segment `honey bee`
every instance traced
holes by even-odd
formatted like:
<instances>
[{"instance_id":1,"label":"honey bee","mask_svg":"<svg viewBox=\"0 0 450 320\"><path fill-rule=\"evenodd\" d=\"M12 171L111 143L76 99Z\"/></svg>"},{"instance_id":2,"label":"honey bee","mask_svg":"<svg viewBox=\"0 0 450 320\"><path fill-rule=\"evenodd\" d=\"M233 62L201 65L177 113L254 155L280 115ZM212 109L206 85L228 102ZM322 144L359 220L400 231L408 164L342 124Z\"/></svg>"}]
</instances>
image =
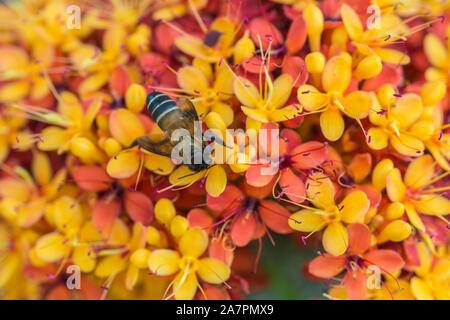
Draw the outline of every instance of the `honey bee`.
<instances>
[{"instance_id":1,"label":"honey bee","mask_svg":"<svg viewBox=\"0 0 450 320\"><path fill-rule=\"evenodd\" d=\"M212 167L210 157L204 155L204 151L207 146L206 140L210 140L218 142L224 145L223 141L215 136L203 134L199 137L194 132L195 124L199 124L199 119L193 103L185 98L180 98L176 103L169 97L165 94L157 91L148 94L146 100L146 107L152 118L161 129L164 134L153 134L149 136L142 136L137 138L129 147L138 146L147 151L164 156L171 157L173 148L180 142L171 139L173 133L178 129L184 129L188 131L190 135L189 146L185 146L182 150L190 150L190 160L185 163L191 171L198 172ZM201 163L195 160L201 155Z\"/></svg>"}]
</instances>

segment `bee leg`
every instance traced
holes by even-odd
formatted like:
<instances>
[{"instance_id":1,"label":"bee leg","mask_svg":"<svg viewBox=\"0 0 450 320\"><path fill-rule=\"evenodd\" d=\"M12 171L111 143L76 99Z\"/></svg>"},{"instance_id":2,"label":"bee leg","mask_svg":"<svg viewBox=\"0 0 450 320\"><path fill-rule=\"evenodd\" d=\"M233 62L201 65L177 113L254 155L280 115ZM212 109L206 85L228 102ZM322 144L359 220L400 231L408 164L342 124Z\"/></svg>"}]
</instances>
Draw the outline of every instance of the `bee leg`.
<instances>
[{"instance_id":1,"label":"bee leg","mask_svg":"<svg viewBox=\"0 0 450 320\"><path fill-rule=\"evenodd\" d=\"M230 149L233 149L233 147L231 147L225 144L225 142L220 138L212 134L204 134L205 137L210 140L214 140L213 141L218 143Z\"/></svg>"}]
</instances>

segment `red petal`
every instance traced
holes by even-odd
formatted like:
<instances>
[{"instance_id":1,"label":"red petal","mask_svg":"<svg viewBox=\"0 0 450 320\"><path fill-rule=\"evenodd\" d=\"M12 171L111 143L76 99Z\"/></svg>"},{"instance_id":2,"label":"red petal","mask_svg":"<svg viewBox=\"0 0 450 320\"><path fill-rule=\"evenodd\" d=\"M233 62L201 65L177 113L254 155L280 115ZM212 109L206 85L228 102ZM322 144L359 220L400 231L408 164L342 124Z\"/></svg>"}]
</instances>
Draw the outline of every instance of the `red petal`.
<instances>
[{"instance_id":1,"label":"red petal","mask_svg":"<svg viewBox=\"0 0 450 320\"><path fill-rule=\"evenodd\" d=\"M385 84L391 84L396 88L402 78L402 68L399 66L394 66L384 65L381 72L376 76L372 78L365 80L361 90L368 91L375 91Z\"/></svg>"},{"instance_id":2,"label":"red petal","mask_svg":"<svg viewBox=\"0 0 450 320\"><path fill-rule=\"evenodd\" d=\"M288 49L288 53L291 54L295 53L300 50L301 50L305 42L307 34L306 29L306 23L302 15L299 15L293 20L286 37L286 45Z\"/></svg>"},{"instance_id":3,"label":"red petal","mask_svg":"<svg viewBox=\"0 0 450 320\"><path fill-rule=\"evenodd\" d=\"M281 172L281 176L279 182L279 186L289 199L295 202L299 203L303 202L306 195L305 190L305 186L303 180L295 174L292 170L289 168Z\"/></svg>"},{"instance_id":4,"label":"red petal","mask_svg":"<svg viewBox=\"0 0 450 320\"><path fill-rule=\"evenodd\" d=\"M362 254L367 251L370 246L371 240L371 233L369 228L365 224L357 223L353 223L348 226L347 229L349 241L349 253Z\"/></svg>"},{"instance_id":5,"label":"red petal","mask_svg":"<svg viewBox=\"0 0 450 320\"><path fill-rule=\"evenodd\" d=\"M308 267L308 271L313 275L317 277L324 278L330 278L336 276L344 270L346 262L346 255L337 256L333 256L328 254L323 255L325 256L319 256L315 258L309 263Z\"/></svg>"},{"instance_id":6,"label":"red petal","mask_svg":"<svg viewBox=\"0 0 450 320\"><path fill-rule=\"evenodd\" d=\"M263 18L254 18L250 23L249 28L251 37L256 46L259 47L260 43L258 38L258 34L261 41L262 47L266 51L270 43L272 48L277 47L283 43L283 37L280 31L272 24Z\"/></svg>"},{"instance_id":7,"label":"red petal","mask_svg":"<svg viewBox=\"0 0 450 320\"><path fill-rule=\"evenodd\" d=\"M350 300L366 300L367 291L366 276L364 270L358 269L355 271L349 270L346 274L344 282L345 282L345 289Z\"/></svg>"},{"instance_id":8,"label":"red petal","mask_svg":"<svg viewBox=\"0 0 450 320\"><path fill-rule=\"evenodd\" d=\"M320 142L314 141L310 141L298 146L298 147L294 148L290 154L295 163L295 167L299 169L309 169L317 166L324 162L328 154L326 145Z\"/></svg>"},{"instance_id":9,"label":"red petal","mask_svg":"<svg viewBox=\"0 0 450 320\"><path fill-rule=\"evenodd\" d=\"M392 272L402 268L404 265L404 261L400 255L396 251L390 250L381 249L377 250L365 254L364 258L368 263L373 264L379 267L382 271L386 272Z\"/></svg>"},{"instance_id":10,"label":"red petal","mask_svg":"<svg viewBox=\"0 0 450 320\"><path fill-rule=\"evenodd\" d=\"M289 129L283 129L280 133L281 140L285 141L287 144L286 148L287 152L289 152L302 143L301 137L300 137L296 131Z\"/></svg>"},{"instance_id":11,"label":"red petal","mask_svg":"<svg viewBox=\"0 0 450 320\"><path fill-rule=\"evenodd\" d=\"M290 215L289 211L282 206L275 202L266 200L262 200L259 208L259 212L262 219L265 224L272 230L278 233L283 234L288 234L294 231L289 227L288 222Z\"/></svg>"},{"instance_id":12,"label":"red petal","mask_svg":"<svg viewBox=\"0 0 450 320\"><path fill-rule=\"evenodd\" d=\"M246 214L242 214L237 218L233 220L231 230L231 236L233 243L237 246L245 246L252 240L254 235L257 230L257 227L254 215L252 214L248 215Z\"/></svg>"},{"instance_id":13,"label":"red petal","mask_svg":"<svg viewBox=\"0 0 450 320\"><path fill-rule=\"evenodd\" d=\"M145 226L149 225L153 218L154 213L153 210L153 203L144 193L140 192L136 192L126 191L124 200L125 208L130 218L135 222L140 222Z\"/></svg>"},{"instance_id":14,"label":"red petal","mask_svg":"<svg viewBox=\"0 0 450 320\"><path fill-rule=\"evenodd\" d=\"M282 73L286 73L290 75L295 82L294 86L297 88L302 85L306 83L309 77L309 73L307 72L306 67L304 60L300 57L296 56L285 56L282 66Z\"/></svg>"},{"instance_id":15,"label":"red petal","mask_svg":"<svg viewBox=\"0 0 450 320\"><path fill-rule=\"evenodd\" d=\"M213 197L208 194L207 197L207 206L212 210L217 212L221 212L226 211L228 212L240 205L240 200L243 200L243 194L241 190L237 187L233 185L227 185L225 189L222 194L217 197Z\"/></svg>"},{"instance_id":16,"label":"red petal","mask_svg":"<svg viewBox=\"0 0 450 320\"><path fill-rule=\"evenodd\" d=\"M206 229L206 231L210 231L208 227L213 223L213 218L209 215L207 211L200 209L193 209L188 212L187 217L189 223L189 227L198 227L204 229Z\"/></svg>"},{"instance_id":17,"label":"red petal","mask_svg":"<svg viewBox=\"0 0 450 320\"><path fill-rule=\"evenodd\" d=\"M118 97L123 98L128 88L131 84L132 82L128 73L124 67L118 66L120 67L117 67L112 71L109 83L110 90L114 92L117 96Z\"/></svg>"},{"instance_id":18,"label":"red petal","mask_svg":"<svg viewBox=\"0 0 450 320\"><path fill-rule=\"evenodd\" d=\"M230 244L229 244L225 242L223 237L219 238L216 237L211 239L209 246L208 252L210 257L221 261L230 266L231 266L232 263L234 258L234 251ZM250 219L254 219L251 216Z\"/></svg>"},{"instance_id":19,"label":"red petal","mask_svg":"<svg viewBox=\"0 0 450 320\"><path fill-rule=\"evenodd\" d=\"M273 179L274 175L261 174L262 167L263 168L269 168L270 164L263 164L259 165L254 165L250 166L246 172L246 180L249 185L256 187L262 187L270 183Z\"/></svg>"},{"instance_id":20,"label":"red petal","mask_svg":"<svg viewBox=\"0 0 450 320\"><path fill-rule=\"evenodd\" d=\"M118 199L112 199L107 195L95 202L93 209L93 214L92 218L94 226L101 231L109 232L111 227L112 227L115 220L118 216L120 211L120 204Z\"/></svg>"},{"instance_id":21,"label":"red petal","mask_svg":"<svg viewBox=\"0 0 450 320\"><path fill-rule=\"evenodd\" d=\"M104 168L95 166L80 166L75 169L73 173L74 179L79 187L87 191L102 191L106 190L110 188L110 184L114 180L109 176Z\"/></svg>"}]
</instances>

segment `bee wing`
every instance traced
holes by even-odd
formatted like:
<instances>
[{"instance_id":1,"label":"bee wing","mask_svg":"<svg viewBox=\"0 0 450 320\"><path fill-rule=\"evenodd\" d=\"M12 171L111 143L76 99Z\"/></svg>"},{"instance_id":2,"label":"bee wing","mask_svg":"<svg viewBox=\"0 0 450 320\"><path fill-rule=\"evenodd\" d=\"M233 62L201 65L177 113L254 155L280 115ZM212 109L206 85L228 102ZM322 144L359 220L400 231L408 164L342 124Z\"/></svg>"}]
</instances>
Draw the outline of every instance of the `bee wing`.
<instances>
[{"instance_id":1,"label":"bee wing","mask_svg":"<svg viewBox=\"0 0 450 320\"><path fill-rule=\"evenodd\" d=\"M142 136L136 139L132 144L130 148L138 145L140 148L150 152L164 156L170 157L172 152L173 146L170 140L166 135L162 134L154 134L149 136Z\"/></svg>"},{"instance_id":2,"label":"bee wing","mask_svg":"<svg viewBox=\"0 0 450 320\"><path fill-rule=\"evenodd\" d=\"M183 113L184 116L188 118L191 122L198 121L199 121L199 118L192 102L185 98L179 98L177 102L177 105Z\"/></svg>"}]
</instances>

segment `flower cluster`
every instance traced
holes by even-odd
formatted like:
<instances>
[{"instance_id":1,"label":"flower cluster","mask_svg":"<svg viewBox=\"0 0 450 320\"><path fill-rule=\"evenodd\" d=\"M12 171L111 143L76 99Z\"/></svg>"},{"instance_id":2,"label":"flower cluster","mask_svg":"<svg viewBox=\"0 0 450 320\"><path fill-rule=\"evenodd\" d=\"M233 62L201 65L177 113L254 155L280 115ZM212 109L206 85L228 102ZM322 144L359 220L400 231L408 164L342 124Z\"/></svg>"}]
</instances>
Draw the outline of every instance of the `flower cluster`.
<instances>
[{"instance_id":1,"label":"flower cluster","mask_svg":"<svg viewBox=\"0 0 450 320\"><path fill-rule=\"evenodd\" d=\"M335 299L450 299L450 184L450 100L447 92L450 85L450 6L448 1L312 0L200 0L146 1L23 0L4 3L0 6L0 293L2 299L241 299L262 284L258 265L263 237L274 242L273 233L292 238L299 248L305 246L319 254L301 268L304 277L328 285L324 297ZM134 144L137 138L165 134L148 111L147 95L158 90L177 102L187 98L194 107L204 130L213 129L227 137L227 159L198 171Z\"/></svg>"}]
</instances>

